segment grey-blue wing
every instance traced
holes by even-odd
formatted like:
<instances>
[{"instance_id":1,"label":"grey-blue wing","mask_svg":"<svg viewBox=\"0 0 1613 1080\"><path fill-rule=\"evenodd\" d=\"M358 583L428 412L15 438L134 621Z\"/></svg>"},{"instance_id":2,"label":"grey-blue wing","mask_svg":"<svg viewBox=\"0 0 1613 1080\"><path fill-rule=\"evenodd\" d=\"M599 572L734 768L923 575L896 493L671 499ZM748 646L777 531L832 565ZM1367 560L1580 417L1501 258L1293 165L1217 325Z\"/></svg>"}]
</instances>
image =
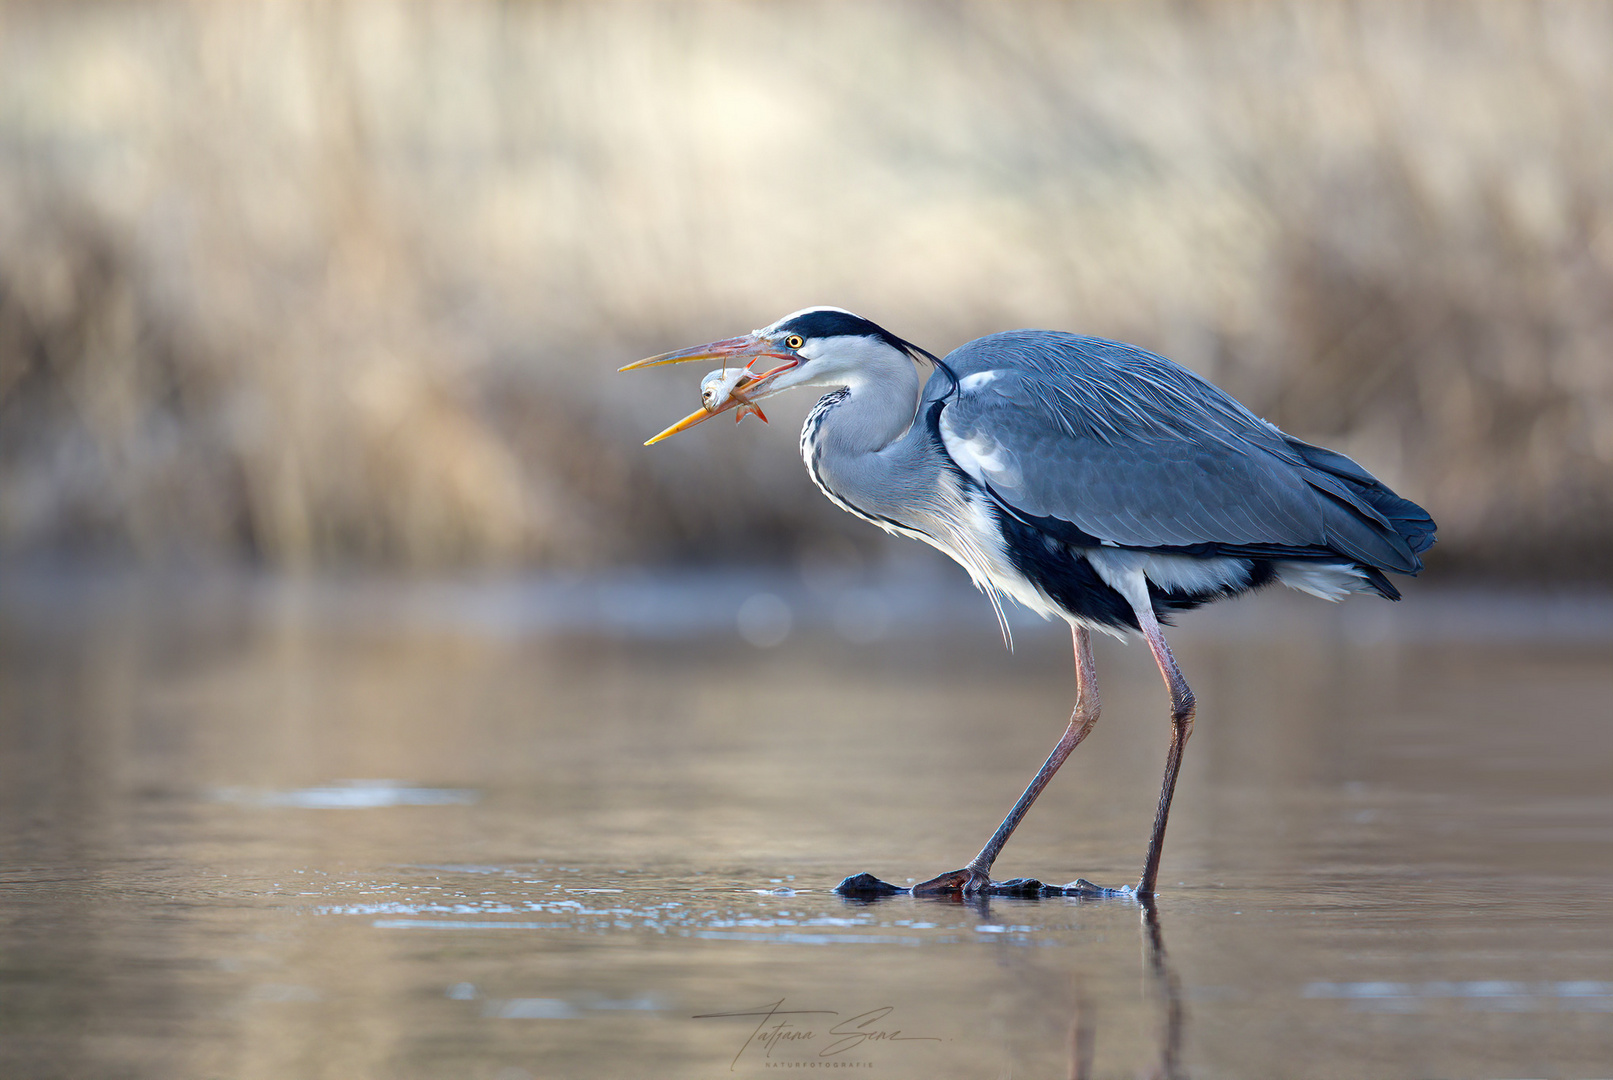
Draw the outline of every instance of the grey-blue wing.
<instances>
[{"instance_id":1,"label":"grey-blue wing","mask_svg":"<svg viewBox=\"0 0 1613 1080\"><path fill-rule=\"evenodd\" d=\"M1433 525L1422 509L1394 495L1347 457L1290 438L1202 379L1161 357L1118 343L1046 331L1016 331L982 338L955 351L944 361L958 382L939 370L926 388L926 408L949 455L1007 509L1023 519L1066 527L1069 535L1118 546L1297 557L1337 555L1377 568L1413 574L1422 567L1415 554L1432 543Z\"/></svg>"}]
</instances>

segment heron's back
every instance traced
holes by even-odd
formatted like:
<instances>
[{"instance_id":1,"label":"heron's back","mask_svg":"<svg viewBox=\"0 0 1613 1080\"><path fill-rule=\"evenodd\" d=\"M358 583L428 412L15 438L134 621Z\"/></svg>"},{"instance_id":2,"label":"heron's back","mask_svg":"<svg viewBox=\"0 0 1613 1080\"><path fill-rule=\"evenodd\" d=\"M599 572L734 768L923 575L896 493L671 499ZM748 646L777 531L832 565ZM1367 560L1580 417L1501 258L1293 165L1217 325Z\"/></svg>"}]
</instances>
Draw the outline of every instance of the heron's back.
<instances>
[{"instance_id":1,"label":"heron's back","mask_svg":"<svg viewBox=\"0 0 1613 1080\"><path fill-rule=\"evenodd\" d=\"M1014 331L983 337L951 353L929 381L924 396L950 452L1012 515L1073 543L1200 556L1348 560L1374 572L1416 573L1423 567L1418 555L1434 541L1434 524L1424 509L1399 496L1346 456L1290 437L1199 376L1161 357L1122 343L1049 331Z\"/></svg>"}]
</instances>

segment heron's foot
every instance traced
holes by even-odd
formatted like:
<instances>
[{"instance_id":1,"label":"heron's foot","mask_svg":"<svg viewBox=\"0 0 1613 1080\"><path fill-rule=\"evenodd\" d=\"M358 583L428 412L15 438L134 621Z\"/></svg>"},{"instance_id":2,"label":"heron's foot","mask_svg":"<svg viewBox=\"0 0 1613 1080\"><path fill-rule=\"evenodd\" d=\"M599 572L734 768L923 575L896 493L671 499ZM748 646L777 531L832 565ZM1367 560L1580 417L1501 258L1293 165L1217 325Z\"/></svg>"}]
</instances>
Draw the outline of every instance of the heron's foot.
<instances>
[{"instance_id":1,"label":"heron's foot","mask_svg":"<svg viewBox=\"0 0 1613 1080\"><path fill-rule=\"evenodd\" d=\"M910 890L888 883L865 872L846 877L833 891L839 895L856 898L872 898L904 894Z\"/></svg>"},{"instance_id":2,"label":"heron's foot","mask_svg":"<svg viewBox=\"0 0 1613 1080\"><path fill-rule=\"evenodd\" d=\"M833 889L836 894L855 899L873 899L910 893L915 896L1009 897L1032 898L1061 896L1100 899L1142 899L1135 887L1103 887L1082 878L1063 885L1051 885L1034 878L1017 878L994 882L985 874L969 867L937 877L909 888L897 886L866 873L848 876Z\"/></svg>"},{"instance_id":3,"label":"heron's foot","mask_svg":"<svg viewBox=\"0 0 1613 1080\"><path fill-rule=\"evenodd\" d=\"M972 867L966 867L936 877L913 886L911 891L914 896L935 896L958 895L971 897L988 893L993 886L989 874Z\"/></svg>"},{"instance_id":4,"label":"heron's foot","mask_svg":"<svg viewBox=\"0 0 1613 1080\"><path fill-rule=\"evenodd\" d=\"M1035 878L1015 878L1002 881L991 881L988 876L970 868L964 868L914 886L911 891L914 896L939 896L1036 898L1060 896L1091 898L1135 898L1137 892L1130 887L1114 888L1099 886L1085 879L1078 879L1066 885L1049 885Z\"/></svg>"},{"instance_id":5,"label":"heron's foot","mask_svg":"<svg viewBox=\"0 0 1613 1080\"><path fill-rule=\"evenodd\" d=\"M987 895L995 897L1037 898L1050 894L1046 892L1047 888L1040 880L1033 878L1014 878L998 882L991 882L983 892Z\"/></svg>"},{"instance_id":6,"label":"heron's foot","mask_svg":"<svg viewBox=\"0 0 1613 1080\"><path fill-rule=\"evenodd\" d=\"M1062 886L1054 885L1042 885L1042 896L1070 896L1096 898L1138 899L1137 889L1131 886L1111 887L1100 886L1083 878L1079 878Z\"/></svg>"}]
</instances>

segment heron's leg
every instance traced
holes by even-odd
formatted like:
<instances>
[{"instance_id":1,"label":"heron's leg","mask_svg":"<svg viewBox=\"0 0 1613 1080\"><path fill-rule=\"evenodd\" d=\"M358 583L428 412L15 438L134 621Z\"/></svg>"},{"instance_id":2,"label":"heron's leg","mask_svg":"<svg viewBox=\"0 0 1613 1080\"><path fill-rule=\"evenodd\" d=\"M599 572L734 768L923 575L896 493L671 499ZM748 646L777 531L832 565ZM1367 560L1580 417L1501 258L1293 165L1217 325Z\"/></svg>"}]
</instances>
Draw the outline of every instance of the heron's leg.
<instances>
[{"instance_id":1,"label":"heron's leg","mask_svg":"<svg viewBox=\"0 0 1613 1080\"><path fill-rule=\"evenodd\" d=\"M1076 701L1067 729L1040 769L994 834L975 858L963 869L942 875L913 887L914 896L962 891L970 895L990 884L990 870L1001 851L1031 806L1070 754L1090 732L1099 717L1100 705L1088 630L1081 626L1072 626L1076 679Z\"/></svg>"},{"instance_id":2,"label":"heron's leg","mask_svg":"<svg viewBox=\"0 0 1613 1080\"><path fill-rule=\"evenodd\" d=\"M1139 897L1152 897L1154 893L1169 812L1185 745L1191 735L1196 706L1193 693L1179 669L1162 633L1151 606L1144 604L1135 607L1140 625L1171 696L1171 737L1160 795L1143 873L1136 892Z\"/></svg>"}]
</instances>

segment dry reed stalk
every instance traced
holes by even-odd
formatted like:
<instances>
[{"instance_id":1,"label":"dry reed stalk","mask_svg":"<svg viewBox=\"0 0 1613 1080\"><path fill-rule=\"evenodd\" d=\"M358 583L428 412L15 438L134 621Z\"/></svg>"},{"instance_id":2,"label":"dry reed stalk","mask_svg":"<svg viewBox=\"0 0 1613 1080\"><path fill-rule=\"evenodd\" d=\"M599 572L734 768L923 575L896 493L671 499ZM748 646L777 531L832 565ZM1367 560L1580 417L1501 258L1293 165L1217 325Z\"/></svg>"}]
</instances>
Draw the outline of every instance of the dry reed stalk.
<instances>
[{"instance_id":1,"label":"dry reed stalk","mask_svg":"<svg viewBox=\"0 0 1613 1080\"><path fill-rule=\"evenodd\" d=\"M1613 6L1599 3L987 4L598 5L573 3L0 5L0 551L83 546L319 564L572 566L862 543L798 475L792 438L717 431L649 456L636 438L664 422L674 378L615 379L621 359L755 325L807 302L843 302L940 351L988 330L1035 324L1130 338L1206 372L1291 431L1341 446L1433 509L1443 528L1435 564L1613 571L1613 144L1603 111L1613 96Z\"/></svg>"}]
</instances>

